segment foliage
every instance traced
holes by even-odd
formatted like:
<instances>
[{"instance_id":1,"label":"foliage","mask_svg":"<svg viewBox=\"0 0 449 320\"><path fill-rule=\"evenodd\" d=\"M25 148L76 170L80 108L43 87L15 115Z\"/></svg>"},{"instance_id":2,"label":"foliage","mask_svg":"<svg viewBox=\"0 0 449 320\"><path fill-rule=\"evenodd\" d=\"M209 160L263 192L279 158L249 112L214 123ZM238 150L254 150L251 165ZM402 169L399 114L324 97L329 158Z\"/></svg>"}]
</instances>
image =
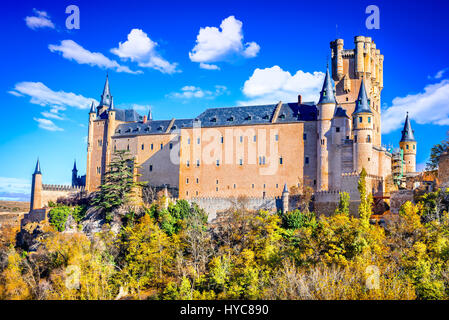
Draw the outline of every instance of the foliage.
<instances>
[{"instance_id":1,"label":"foliage","mask_svg":"<svg viewBox=\"0 0 449 320\"><path fill-rule=\"evenodd\" d=\"M360 194L360 203L358 211L361 223L366 228L369 224L369 220L372 214L372 210L373 200L372 194L367 194L366 182L366 178L367 174L365 169L363 167L362 169L358 183L358 190Z\"/></svg>"},{"instance_id":2,"label":"foliage","mask_svg":"<svg viewBox=\"0 0 449 320\"><path fill-rule=\"evenodd\" d=\"M441 154L448 151L449 149L449 139L445 139L447 140L441 142L441 143L437 144L432 147L430 157L427 163L426 164L426 170L430 171L438 169L439 157L440 159Z\"/></svg>"},{"instance_id":3,"label":"foliage","mask_svg":"<svg viewBox=\"0 0 449 320\"><path fill-rule=\"evenodd\" d=\"M349 193L345 192L340 192L339 195L340 195L340 199L336 209L334 214L338 214L349 215L349 204L350 198Z\"/></svg>"},{"instance_id":4,"label":"foliage","mask_svg":"<svg viewBox=\"0 0 449 320\"><path fill-rule=\"evenodd\" d=\"M135 159L130 155L129 151L123 150L116 150L113 154L107 170L104 176L104 180L100 186L100 190L92 201L95 206L104 210L107 221L113 220L110 214L112 210L119 207L124 204L128 203L136 188L142 187L142 184L136 181L137 174L134 173L138 168L135 163Z\"/></svg>"},{"instance_id":5,"label":"foliage","mask_svg":"<svg viewBox=\"0 0 449 320\"><path fill-rule=\"evenodd\" d=\"M61 232L65 230L68 216L71 215L77 224L81 221L84 217L86 213L86 206L76 206L72 208L68 206L58 204L53 207L48 214L49 220L50 225L54 226L57 230Z\"/></svg>"}]
</instances>

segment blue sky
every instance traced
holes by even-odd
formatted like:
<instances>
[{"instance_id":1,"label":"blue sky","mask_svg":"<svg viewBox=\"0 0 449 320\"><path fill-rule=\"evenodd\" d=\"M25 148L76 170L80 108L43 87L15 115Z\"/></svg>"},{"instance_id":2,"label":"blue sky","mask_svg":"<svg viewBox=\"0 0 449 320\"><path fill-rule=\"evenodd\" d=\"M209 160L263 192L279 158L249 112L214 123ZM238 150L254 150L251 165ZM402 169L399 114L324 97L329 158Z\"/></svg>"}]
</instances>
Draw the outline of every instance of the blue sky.
<instances>
[{"instance_id":1,"label":"blue sky","mask_svg":"<svg viewBox=\"0 0 449 320\"><path fill-rule=\"evenodd\" d=\"M70 183L73 161L76 157L80 173L84 174L86 162L87 113L91 99L99 101L107 70L115 105L119 107L134 107L143 115L151 105L154 118L192 118L207 108L267 102L293 101L299 92L306 100L315 99L330 51L328 43L337 37L345 39L345 48L352 49L354 35L371 36L384 56L383 125L383 144L398 146L405 110L409 110L418 143L417 162L421 168L429 156L431 146L445 138L449 123L449 44L447 33L449 26L447 1L353 1L341 6L341 1L129 1L23 1L0 4L2 16L0 23L3 44L0 56L2 75L0 79L0 100L2 104L2 136L0 143L0 199L26 199L36 158L40 157L45 183ZM80 9L80 30L67 30L65 7L75 3ZM365 8L372 3L380 8L380 30L367 30Z\"/></svg>"}]
</instances>

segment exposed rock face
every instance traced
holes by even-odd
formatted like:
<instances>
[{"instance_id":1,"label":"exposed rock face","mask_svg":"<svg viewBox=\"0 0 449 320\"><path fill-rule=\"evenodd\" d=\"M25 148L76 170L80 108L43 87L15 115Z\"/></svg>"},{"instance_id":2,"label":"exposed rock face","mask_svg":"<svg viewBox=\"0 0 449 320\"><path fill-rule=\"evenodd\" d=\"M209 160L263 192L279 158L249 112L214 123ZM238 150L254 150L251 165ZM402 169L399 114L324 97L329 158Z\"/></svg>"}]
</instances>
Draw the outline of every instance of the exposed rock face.
<instances>
[{"instance_id":1,"label":"exposed rock face","mask_svg":"<svg viewBox=\"0 0 449 320\"><path fill-rule=\"evenodd\" d=\"M17 235L17 245L28 251L36 251L42 245L41 240L45 238L44 226L42 223L32 222L22 227L21 231Z\"/></svg>"},{"instance_id":2,"label":"exposed rock face","mask_svg":"<svg viewBox=\"0 0 449 320\"><path fill-rule=\"evenodd\" d=\"M82 227L81 231L90 237L94 236L96 233L100 232L104 229L104 225L108 223L104 218L104 216L101 211L91 206L86 213L86 216L81 223ZM122 226L122 219L128 211L122 208L118 208L112 212L113 220L109 222L110 231L117 234L119 233Z\"/></svg>"}]
</instances>

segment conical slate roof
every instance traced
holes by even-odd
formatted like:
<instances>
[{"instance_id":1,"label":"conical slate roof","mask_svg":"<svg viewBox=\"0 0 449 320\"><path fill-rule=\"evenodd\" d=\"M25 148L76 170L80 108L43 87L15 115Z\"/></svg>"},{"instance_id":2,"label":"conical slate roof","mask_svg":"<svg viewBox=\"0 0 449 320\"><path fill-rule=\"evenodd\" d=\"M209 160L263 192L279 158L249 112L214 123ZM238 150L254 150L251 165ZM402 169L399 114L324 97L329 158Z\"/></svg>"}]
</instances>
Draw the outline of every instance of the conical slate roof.
<instances>
[{"instance_id":1,"label":"conical slate roof","mask_svg":"<svg viewBox=\"0 0 449 320\"><path fill-rule=\"evenodd\" d=\"M76 165L76 160L74 160L74 165L72 171L78 171Z\"/></svg>"},{"instance_id":2,"label":"conical slate roof","mask_svg":"<svg viewBox=\"0 0 449 320\"><path fill-rule=\"evenodd\" d=\"M89 113L96 113L94 103L92 100L91 108Z\"/></svg>"},{"instance_id":3,"label":"conical slate roof","mask_svg":"<svg viewBox=\"0 0 449 320\"><path fill-rule=\"evenodd\" d=\"M416 141L414 137L414 130L412 130L411 125L408 114L408 111L407 113L403 131L402 132L402 136L400 142L411 141Z\"/></svg>"},{"instance_id":4,"label":"conical slate roof","mask_svg":"<svg viewBox=\"0 0 449 320\"><path fill-rule=\"evenodd\" d=\"M104 88L103 93L101 96L100 106L110 106L111 102L111 97L109 85L108 75L107 75L105 84Z\"/></svg>"},{"instance_id":5,"label":"conical slate roof","mask_svg":"<svg viewBox=\"0 0 449 320\"><path fill-rule=\"evenodd\" d=\"M288 193L289 191L288 190L287 183L285 183L284 186L283 193Z\"/></svg>"},{"instance_id":6,"label":"conical slate roof","mask_svg":"<svg viewBox=\"0 0 449 320\"><path fill-rule=\"evenodd\" d=\"M38 157L35 169L34 174L41 174L41 171L39 159Z\"/></svg>"},{"instance_id":7,"label":"conical slate roof","mask_svg":"<svg viewBox=\"0 0 449 320\"><path fill-rule=\"evenodd\" d=\"M329 73L329 69L327 66L327 69L322 89L320 93L320 98L318 104L332 103L336 103L332 81L332 80Z\"/></svg>"},{"instance_id":8,"label":"conical slate roof","mask_svg":"<svg viewBox=\"0 0 449 320\"><path fill-rule=\"evenodd\" d=\"M148 120L151 120L149 121L153 120L152 117L152 111L150 106L148 114Z\"/></svg>"},{"instance_id":9,"label":"conical slate roof","mask_svg":"<svg viewBox=\"0 0 449 320\"><path fill-rule=\"evenodd\" d=\"M353 113L355 114L364 112L365 113L372 113L368 101L367 94L364 82L364 81L363 77L360 86L359 95L357 100L355 109Z\"/></svg>"}]
</instances>

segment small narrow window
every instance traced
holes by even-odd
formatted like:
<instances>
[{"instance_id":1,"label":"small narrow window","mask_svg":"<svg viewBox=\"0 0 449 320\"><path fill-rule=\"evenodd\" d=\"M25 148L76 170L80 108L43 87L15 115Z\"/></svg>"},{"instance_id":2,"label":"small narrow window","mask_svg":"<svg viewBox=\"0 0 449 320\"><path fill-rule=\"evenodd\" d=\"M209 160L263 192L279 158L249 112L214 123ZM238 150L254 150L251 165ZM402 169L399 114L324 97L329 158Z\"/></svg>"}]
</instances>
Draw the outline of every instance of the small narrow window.
<instances>
[{"instance_id":1,"label":"small narrow window","mask_svg":"<svg viewBox=\"0 0 449 320\"><path fill-rule=\"evenodd\" d=\"M217 168L220 164L220 161L218 159L216 162L216 163Z\"/></svg>"},{"instance_id":2,"label":"small narrow window","mask_svg":"<svg viewBox=\"0 0 449 320\"><path fill-rule=\"evenodd\" d=\"M371 117L368 117L368 123L371 123Z\"/></svg>"},{"instance_id":3,"label":"small narrow window","mask_svg":"<svg viewBox=\"0 0 449 320\"><path fill-rule=\"evenodd\" d=\"M409 149L409 145L406 145L406 149L408 150Z\"/></svg>"},{"instance_id":4,"label":"small narrow window","mask_svg":"<svg viewBox=\"0 0 449 320\"><path fill-rule=\"evenodd\" d=\"M186 162L186 166L189 167L190 165L190 163L188 159Z\"/></svg>"},{"instance_id":5,"label":"small narrow window","mask_svg":"<svg viewBox=\"0 0 449 320\"><path fill-rule=\"evenodd\" d=\"M307 135L305 132L303 135L303 140L307 140Z\"/></svg>"},{"instance_id":6,"label":"small narrow window","mask_svg":"<svg viewBox=\"0 0 449 320\"><path fill-rule=\"evenodd\" d=\"M150 165L149 167L149 171L152 172L153 170L153 165Z\"/></svg>"},{"instance_id":7,"label":"small narrow window","mask_svg":"<svg viewBox=\"0 0 449 320\"><path fill-rule=\"evenodd\" d=\"M141 150L144 150L144 144L141 145Z\"/></svg>"},{"instance_id":8,"label":"small narrow window","mask_svg":"<svg viewBox=\"0 0 449 320\"><path fill-rule=\"evenodd\" d=\"M190 183L189 182L189 178L186 178L186 184Z\"/></svg>"},{"instance_id":9,"label":"small narrow window","mask_svg":"<svg viewBox=\"0 0 449 320\"><path fill-rule=\"evenodd\" d=\"M217 178L216 183L217 184L219 184L219 180Z\"/></svg>"},{"instance_id":10,"label":"small narrow window","mask_svg":"<svg viewBox=\"0 0 449 320\"><path fill-rule=\"evenodd\" d=\"M188 138L187 141L188 144L190 144L190 138Z\"/></svg>"},{"instance_id":11,"label":"small narrow window","mask_svg":"<svg viewBox=\"0 0 449 320\"><path fill-rule=\"evenodd\" d=\"M129 145L127 145L127 151L131 150L129 149Z\"/></svg>"},{"instance_id":12,"label":"small narrow window","mask_svg":"<svg viewBox=\"0 0 449 320\"><path fill-rule=\"evenodd\" d=\"M233 185L234 189L236 188L236 184Z\"/></svg>"},{"instance_id":13,"label":"small narrow window","mask_svg":"<svg viewBox=\"0 0 449 320\"><path fill-rule=\"evenodd\" d=\"M279 140L279 136L277 133L275 136L275 141L278 141Z\"/></svg>"},{"instance_id":14,"label":"small narrow window","mask_svg":"<svg viewBox=\"0 0 449 320\"><path fill-rule=\"evenodd\" d=\"M196 182L198 185L199 181L199 178L196 178Z\"/></svg>"},{"instance_id":15,"label":"small narrow window","mask_svg":"<svg viewBox=\"0 0 449 320\"><path fill-rule=\"evenodd\" d=\"M370 135L367 135L366 142L369 143L371 142L371 138Z\"/></svg>"},{"instance_id":16,"label":"small narrow window","mask_svg":"<svg viewBox=\"0 0 449 320\"><path fill-rule=\"evenodd\" d=\"M197 161L197 167L201 166L200 165L200 161L198 159Z\"/></svg>"},{"instance_id":17,"label":"small narrow window","mask_svg":"<svg viewBox=\"0 0 449 320\"><path fill-rule=\"evenodd\" d=\"M337 133L340 132L340 127L336 127L336 131Z\"/></svg>"},{"instance_id":18,"label":"small narrow window","mask_svg":"<svg viewBox=\"0 0 449 320\"><path fill-rule=\"evenodd\" d=\"M354 142L357 143L357 135L355 135L354 138Z\"/></svg>"},{"instance_id":19,"label":"small narrow window","mask_svg":"<svg viewBox=\"0 0 449 320\"><path fill-rule=\"evenodd\" d=\"M153 144L151 144L150 149L153 150L154 146L153 148Z\"/></svg>"},{"instance_id":20,"label":"small narrow window","mask_svg":"<svg viewBox=\"0 0 449 320\"><path fill-rule=\"evenodd\" d=\"M283 162L283 158L281 156L279 159L279 162L282 166Z\"/></svg>"},{"instance_id":21,"label":"small narrow window","mask_svg":"<svg viewBox=\"0 0 449 320\"><path fill-rule=\"evenodd\" d=\"M222 145L224 142L224 137L222 135L221 140Z\"/></svg>"},{"instance_id":22,"label":"small narrow window","mask_svg":"<svg viewBox=\"0 0 449 320\"><path fill-rule=\"evenodd\" d=\"M252 188L254 189L254 184L252 184Z\"/></svg>"},{"instance_id":23,"label":"small narrow window","mask_svg":"<svg viewBox=\"0 0 449 320\"><path fill-rule=\"evenodd\" d=\"M244 142L243 141L243 136L240 136L240 143Z\"/></svg>"},{"instance_id":24,"label":"small narrow window","mask_svg":"<svg viewBox=\"0 0 449 320\"><path fill-rule=\"evenodd\" d=\"M163 147L163 144L161 143L160 148L162 151Z\"/></svg>"},{"instance_id":25,"label":"small narrow window","mask_svg":"<svg viewBox=\"0 0 449 320\"><path fill-rule=\"evenodd\" d=\"M258 136L254 135L253 140L255 143L257 141L257 137Z\"/></svg>"},{"instance_id":26,"label":"small narrow window","mask_svg":"<svg viewBox=\"0 0 449 320\"><path fill-rule=\"evenodd\" d=\"M243 164L243 159L240 159L239 162L240 166L244 165Z\"/></svg>"},{"instance_id":27,"label":"small narrow window","mask_svg":"<svg viewBox=\"0 0 449 320\"><path fill-rule=\"evenodd\" d=\"M413 145L413 149L415 150L415 145Z\"/></svg>"},{"instance_id":28,"label":"small narrow window","mask_svg":"<svg viewBox=\"0 0 449 320\"><path fill-rule=\"evenodd\" d=\"M309 164L309 157L305 157L305 164Z\"/></svg>"},{"instance_id":29,"label":"small narrow window","mask_svg":"<svg viewBox=\"0 0 449 320\"><path fill-rule=\"evenodd\" d=\"M200 144L200 138L197 138L197 144Z\"/></svg>"},{"instance_id":30,"label":"small narrow window","mask_svg":"<svg viewBox=\"0 0 449 320\"><path fill-rule=\"evenodd\" d=\"M172 149L173 148L173 144L171 142L169 145L169 149Z\"/></svg>"},{"instance_id":31,"label":"small narrow window","mask_svg":"<svg viewBox=\"0 0 449 320\"><path fill-rule=\"evenodd\" d=\"M362 117L359 117L359 123L362 123Z\"/></svg>"}]
</instances>

